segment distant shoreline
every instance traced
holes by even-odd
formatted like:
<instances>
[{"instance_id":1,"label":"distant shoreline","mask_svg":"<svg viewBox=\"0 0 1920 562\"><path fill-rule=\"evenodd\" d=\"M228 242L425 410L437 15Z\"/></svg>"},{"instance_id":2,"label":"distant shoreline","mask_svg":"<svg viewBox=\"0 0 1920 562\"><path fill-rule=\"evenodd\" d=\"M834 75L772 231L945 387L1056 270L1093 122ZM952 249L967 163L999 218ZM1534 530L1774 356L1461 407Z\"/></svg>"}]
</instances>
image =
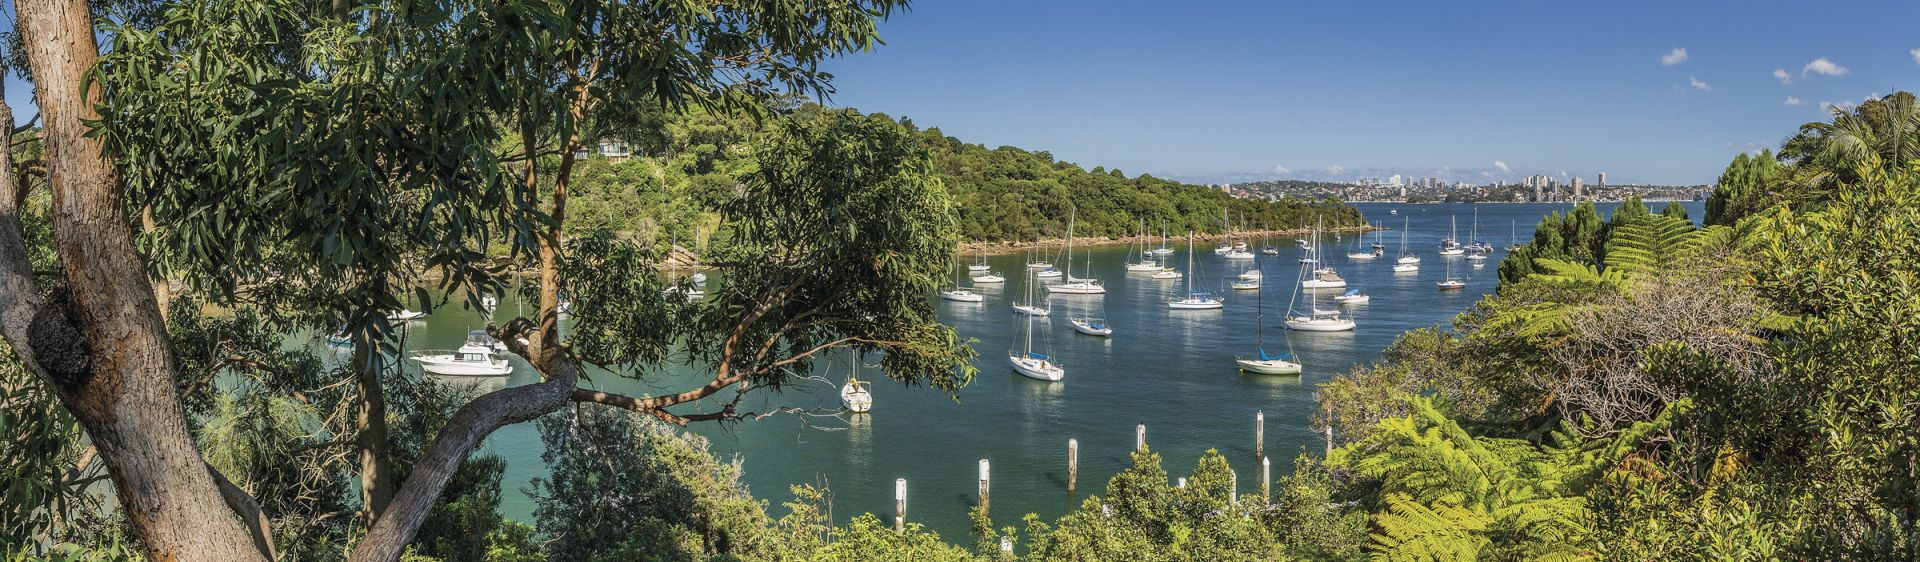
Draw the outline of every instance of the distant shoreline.
<instances>
[{"instance_id":1,"label":"distant shoreline","mask_svg":"<svg viewBox=\"0 0 1920 562\"><path fill-rule=\"evenodd\" d=\"M956 255L977 255L983 252L989 255L1005 255L1021 253L1037 246L1049 248L1062 248L1068 241L1063 238L1052 238L1033 241L962 242L957 246ZM1232 238L1248 239L1261 236L1296 237L1310 233L1311 229L1289 229L1236 232L1231 234L1217 233L1193 233L1195 241L1211 241ZM1123 237L1075 237L1075 245L1089 246L1133 245L1142 242L1143 238L1150 245L1156 246L1161 240L1160 236L1127 236ZM1392 230L1364 225L1325 229L1326 232L1365 232L1375 230ZM1185 235L1165 238L1170 248L1185 243Z\"/></svg>"}]
</instances>

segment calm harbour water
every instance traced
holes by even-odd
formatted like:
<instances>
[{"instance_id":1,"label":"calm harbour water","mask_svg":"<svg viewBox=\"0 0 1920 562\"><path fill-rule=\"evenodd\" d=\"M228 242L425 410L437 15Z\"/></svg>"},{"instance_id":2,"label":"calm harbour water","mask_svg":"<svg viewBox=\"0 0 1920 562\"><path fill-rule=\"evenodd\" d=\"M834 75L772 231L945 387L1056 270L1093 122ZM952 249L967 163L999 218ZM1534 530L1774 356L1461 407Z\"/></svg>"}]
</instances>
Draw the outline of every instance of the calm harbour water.
<instances>
[{"instance_id":1,"label":"calm harbour water","mask_svg":"<svg viewBox=\"0 0 1920 562\"><path fill-rule=\"evenodd\" d=\"M1305 367L1300 376L1241 375L1232 360L1255 351L1255 291L1225 291L1225 284L1254 261L1226 261L1203 242L1194 258L1201 287L1228 295L1224 311L1171 311L1163 303L1181 291L1181 282L1149 279L1149 273L1124 271L1128 246L1093 247L1093 274L1108 287L1105 296L1055 295L1047 300L1055 313L1034 321L1035 351L1050 350L1067 372L1063 382L1046 383L1013 373L1005 357L1024 334L1025 320L1008 309L1026 291L1025 255L991 256L987 261L1008 280L1003 286L980 285L986 303L956 303L929 296L943 320L978 349L979 378L953 398L925 387L904 387L865 367L863 379L874 380L875 411L852 419L782 415L730 425L696 424L689 429L710 438L715 454L744 458L744 480L777 517L791 484L827 482L832 490L834 516L841 521L867 511L891 517L894 479L909 479L909 516L952 541L967 541L967 511L976 503L977 461L992 460L994 520L998 526L1014 525L1028 512L1055 519L1090 494L1102 494L1107 479L1126 465L1136 423L1147 424L1147 440L1174 476L1185 476L1206 449L1219 449L1234 465L1242 491L1257 491L1260 479L1252 431L1257 410L1266 415L1266 446L1276 477L1288 471L1298 453L1322 449L1322 437L1311 424L1315 386L1373 360L1402 332L1443 323L1495 288L1498 259L1504 258L1511 224L1524 242L1542 215L1571 208L1564 204L1415 205L1372 203L1356 205L1374 224L1394 229L1381 234L1387 256L1365 262L1347 259L1355 238L1323 236L1324 261L1373 300L1344 308L1359 324L1351 333L1289 333L1279 321L1292 291L1302 252L1292 239L1272 239L1282 253L1258 259L1266 278L1267 350L1296 352ZM537 431L531 423L503 427L488 440L484 449L507 460L503 512L510 518L531 522L533 503L522 490L546 472ZM454 307L412 325L409 348L454 348L468 330L485 326L478 316ZM1465 242L1477 207L1481 239L1498 247L1482 269L1435 253L1454 216ZM815 383L746 399L743 410L765 411L784 406L837 408L837 388ZM660 393L681 389L707 377L678 366L642 382L601 375L601 388L628 393ZM1075 310L1106 319L1116 332L1107 339L1077 334L1066 321ZM1403 219L1408 220L1408 245L1425 258L1418 273L1393 273ZM1067 439L1080 441L1078 498L1066 492ZM1446 275L1448 260L1468 285L1464 291L1438 292L1433 283ZM512 376L482 384L527 384L537 378L523 363ZM852 360L835 354L825 376L842 380ZM1183 269L1188 257L1182 240L1164 262ZM1338 290L1325 290L1320 307L1331 308ZM508 299L499 312L512 315L518 304ZM1697 221L1702 203L1684 204ZM706 411L712 404L694 404L684 412ZM1073 271L1085 277L1083 257Z\"/></svg>"}]
</instances>

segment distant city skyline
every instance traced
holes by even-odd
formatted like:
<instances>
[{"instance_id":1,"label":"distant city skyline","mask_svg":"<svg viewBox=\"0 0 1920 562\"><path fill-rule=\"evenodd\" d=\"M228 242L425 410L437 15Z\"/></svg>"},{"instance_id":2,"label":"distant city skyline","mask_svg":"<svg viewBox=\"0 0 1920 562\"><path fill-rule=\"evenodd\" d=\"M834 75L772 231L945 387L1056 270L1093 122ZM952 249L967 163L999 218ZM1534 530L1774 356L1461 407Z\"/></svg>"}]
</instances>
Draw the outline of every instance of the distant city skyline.
<instances>
[{"instance_id":1,"label":"distant city skyline","mask_svg":"<svg viewBox=\"0 0 1920 562\"><path fill-rule=\"evenodd\" d=\"M827 64L837 77L832 104L909 118L969 142L1051 151L1060 160L1201 183L1282 179L1345 181L1398 174L1478 182L1543 174L1592 182L1604 170L1611 184L1709 184L1735 153L1774 146L1802 123L1826 119L1825 105L1849 106L1875 95L1920 87L1920 40L1904 28L1920 17L1920 3L1873 2L1844 8L1765 1L1735 6L1711 3L1559 3L1522 0L1464 3L1193 3L1172 10L1166 3L1066 1L1028 4L999 1L920 3L881 26L886 45ZM1846 33L1788 33L1787 29L1845 29Z\"/></svg>"}]
</instances>

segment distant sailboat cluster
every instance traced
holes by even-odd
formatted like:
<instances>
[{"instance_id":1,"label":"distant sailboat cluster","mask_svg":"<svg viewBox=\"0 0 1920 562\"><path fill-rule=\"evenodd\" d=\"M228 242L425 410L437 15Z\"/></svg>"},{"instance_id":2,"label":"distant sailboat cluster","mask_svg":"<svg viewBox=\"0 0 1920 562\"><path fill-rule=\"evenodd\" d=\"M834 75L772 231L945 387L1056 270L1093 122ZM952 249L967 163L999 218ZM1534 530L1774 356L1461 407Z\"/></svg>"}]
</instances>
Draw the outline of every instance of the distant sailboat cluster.
<instances>
[{"instance_id":1,"label":"distant sailboat cluster","mask_svg":"<svg viewBox=\"0 0 1920 562\"><path fill-rule=\"evenodd\" d=\"M1128 249L1124 269L1130 278L1175 282L1176 292L1164 302L1171 314L1225 309L1227 293L1253 292L1257 322L1255 350L1234 360L1241 371L1262 374L1299 374L1302 364L1289 345L1284 353L1270 353L1265 338L1265 290L1268 279L1261 257L1281 254L1269 235L1245 236L1252 230L1236 231L1230 216L1223 212L1221 224L1229 234L1212 249L1228 270L1223 279L1209 279L1203 268L1197 268L1197 233L1189 231L1184 264L1178 268L1165 262L1178 250L1168 244L1167 224L1160 223L1157 247L1148 221L1138 222L1138 237ZM1023 332L1007 355L1012 369L1023 376L1046 381L1063 381L1067 370L1047 345L1050 338L1035 334L1053 311L1044 298L1063 295L1079 297L1059 302L1067 307L1068 322L1077 334L1108 338L1126 327L1113 325L1098 315L1098 305L1111 286L1094 276L1094 253L1079 247L1076 239L1077 209L1070 213L1058 263L1042 243L1029 248L1025 259L1027 280L1024 295L1008 303L1020 320L1015 329ZM1370 302L1372 297L1350 283L1324 256L1323 224L1313 224L1297 242L1302 254L1282 321L1289 332L1344 332L1356 330L1359 322L1342 307ZM1438 254L1446 258L1460 257L1478 269L1496 248L1478 239L1477 212L1467 242L1457 240L1457 221L1439 245ZM986 262L984 253L968 267L973 284L963 288L957 267L953 286L940 291L942 298L959 303L980 303L986 300L974 287L1003 281ZM1352 237L1350 246L1335 232L1333 246L1344 247L1345 267L1355 267L1388 256L1384 231L1375 231L1371 239L1364 233ZM1389 265L1394 273L1418 272L1422 257L1408 245L1410 219L1403 217L1398 258ZM1464 289L1467 280L1455 276L1453 260L1446 259L1447 275L1435 284L1443 291Z\"/></svg>"}]
</instances>

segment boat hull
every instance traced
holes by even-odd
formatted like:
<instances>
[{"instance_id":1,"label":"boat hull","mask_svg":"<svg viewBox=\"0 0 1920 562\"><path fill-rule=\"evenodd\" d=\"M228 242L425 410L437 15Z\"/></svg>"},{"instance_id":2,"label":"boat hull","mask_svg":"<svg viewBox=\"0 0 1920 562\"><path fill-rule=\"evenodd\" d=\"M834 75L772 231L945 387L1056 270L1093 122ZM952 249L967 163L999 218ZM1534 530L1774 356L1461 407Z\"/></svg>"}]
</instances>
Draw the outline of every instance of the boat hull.
<instances>
[{"instance_id":1,"label":"boat hull","mask_svg":"<svg viewBox=\"0 0 1920 562\"><path fill-rule=\"evenodd\" d=\"M1328 281L1313 279L1308 279L1301 282L1302 288L1311 289L1318 289L1341 288L1347 287L1348 283L1343 280L1339 281Z\"/></svg>"},{"instance_id":2,"label":"boat hull","mask_svg":"<svg viewBox=\"0 0 1920 562\"><path fill-rule=\"evenodd\" d=\"M975 284L984 283L1004 283L1006 278L996 275L981 275L972 277L971 279Z\"/></svg>"},{"instance_id":3,"label":"boat hull","mask_svg":"<svg viewBox=\"0 0 1920 562\"><path fill-rule=\"evenodd\" d=\"M414 357L414 361L419 364L422 370L428 373L449 376L507 376L513 371L511 366L506 360L496 360L485 364L459 363L448 361L440 361L430 357Z\"/></svg>"},{"instance_id":4,"label":"boat hull","mask_svg":"<svg viewBox=\"0 0 1920 562\"><path fill-rule=\"evenodd\" d=\"M1181 310L1195 310L1218 309L1223 308L1224 303L1220 301L1182 301L1170 301L1168 305L1170 309Z\"/></svg>"},{"instance_id":5,"label":"boat hull","mask_svg":"<svg viewBox=\"0 0 1920 562\"><path fill-rule=\"evenodd\" d=\"M1049 313L1048 309L1027 305L1015 305L1011 308L1017 313L1039 317L1047 316Z\"/></svg>"},{"instance_id":6,"label":"boat hull","mask_svg":"<svg viewBox=\"0 0 1920 562\"><path fill-rule=\"evenodd\" d=\"M1081 321L1073 321L1072 324L1077 332L1088 335L1105 337L1112 335L1112 328L1101 326L1097 326Z\"/></svg>"},{"instance_id":7,"label":"boat hull","mask_svg":"<svg viewBox=\"0 0 1920 562\"><path fill-rule=\"evenodd\" d=\"M841 400L848 411L855 413L868 413L872 407L872 396L870 390L850 382L841 387Z\"/></svg>"},{"instance_id":8,"label":"boat hull","mask_svg":"<svg viewBox=\"0 0 1920 562\"><path fill-rule=\"evenodd\" d=\"M1102 285L1080 282L1074 283L1065 283L1052 285L1048 285L1046 288L1049 293L1071 294L1103 294L1107 291Z\"/></svg>"},{"instance_id":9,"label":"boat hull","mask_svg":"<svg viewBox=\"0 0 1920 562\"><path fill-rule=\"evenodd\" d=\"M946 300L958 302L984 302L984 296L979 294L966 291L942 291L940 296Z\"/></svg>"},{"instance_id":10,"label":"boat hull","mask_svg":"<svg viewBox=\"0 0 1920 562\"><path fill-rule=\"evenodd\" d=\"M1278 375L1296 375L1301 373L1302 369L1299 364L1285 361L1274 360L1266 361L1247 359L1237 359L1236 363L1241 371L1259 374Z\"/></svg>"},{"instance_id":11,"label":"boat hull","mask_svg":"<svg viewBox=\"0 0 1920 562\"><path fill-rule=\"evenodd\" d=\"M1126 270L1131 272L1152 271L1159 271L1162 267L1157 263L1147 262L1149 263L1130 263L1126 265Z\"/></svg>"},{"instance_id":12,"label":"boat hull","mask_svg":"<svg viewBox=\"0 0 1920 562\"><path fill-rule=\"evenodd\" d=\"M1289 328L1298 331L1321 332L1331 332L1350 331L1355 329L1355 323L1350 320L1337 320L1333 321L1323 320L1288 320L1286 323Z\"/></svg>"},{"instance_id":13,"label":"boat hull","mask_svg":"<svg viewBox=\"0 0 1920 562\"><path fill-rule=\"evenodd\" d=\"M1010 362L1016 372L1033 379L1052 382L1056 382L1064 379L1064 370L1045 361L1016 357L1010 357Z\"/></svg>"}]
</instances>

